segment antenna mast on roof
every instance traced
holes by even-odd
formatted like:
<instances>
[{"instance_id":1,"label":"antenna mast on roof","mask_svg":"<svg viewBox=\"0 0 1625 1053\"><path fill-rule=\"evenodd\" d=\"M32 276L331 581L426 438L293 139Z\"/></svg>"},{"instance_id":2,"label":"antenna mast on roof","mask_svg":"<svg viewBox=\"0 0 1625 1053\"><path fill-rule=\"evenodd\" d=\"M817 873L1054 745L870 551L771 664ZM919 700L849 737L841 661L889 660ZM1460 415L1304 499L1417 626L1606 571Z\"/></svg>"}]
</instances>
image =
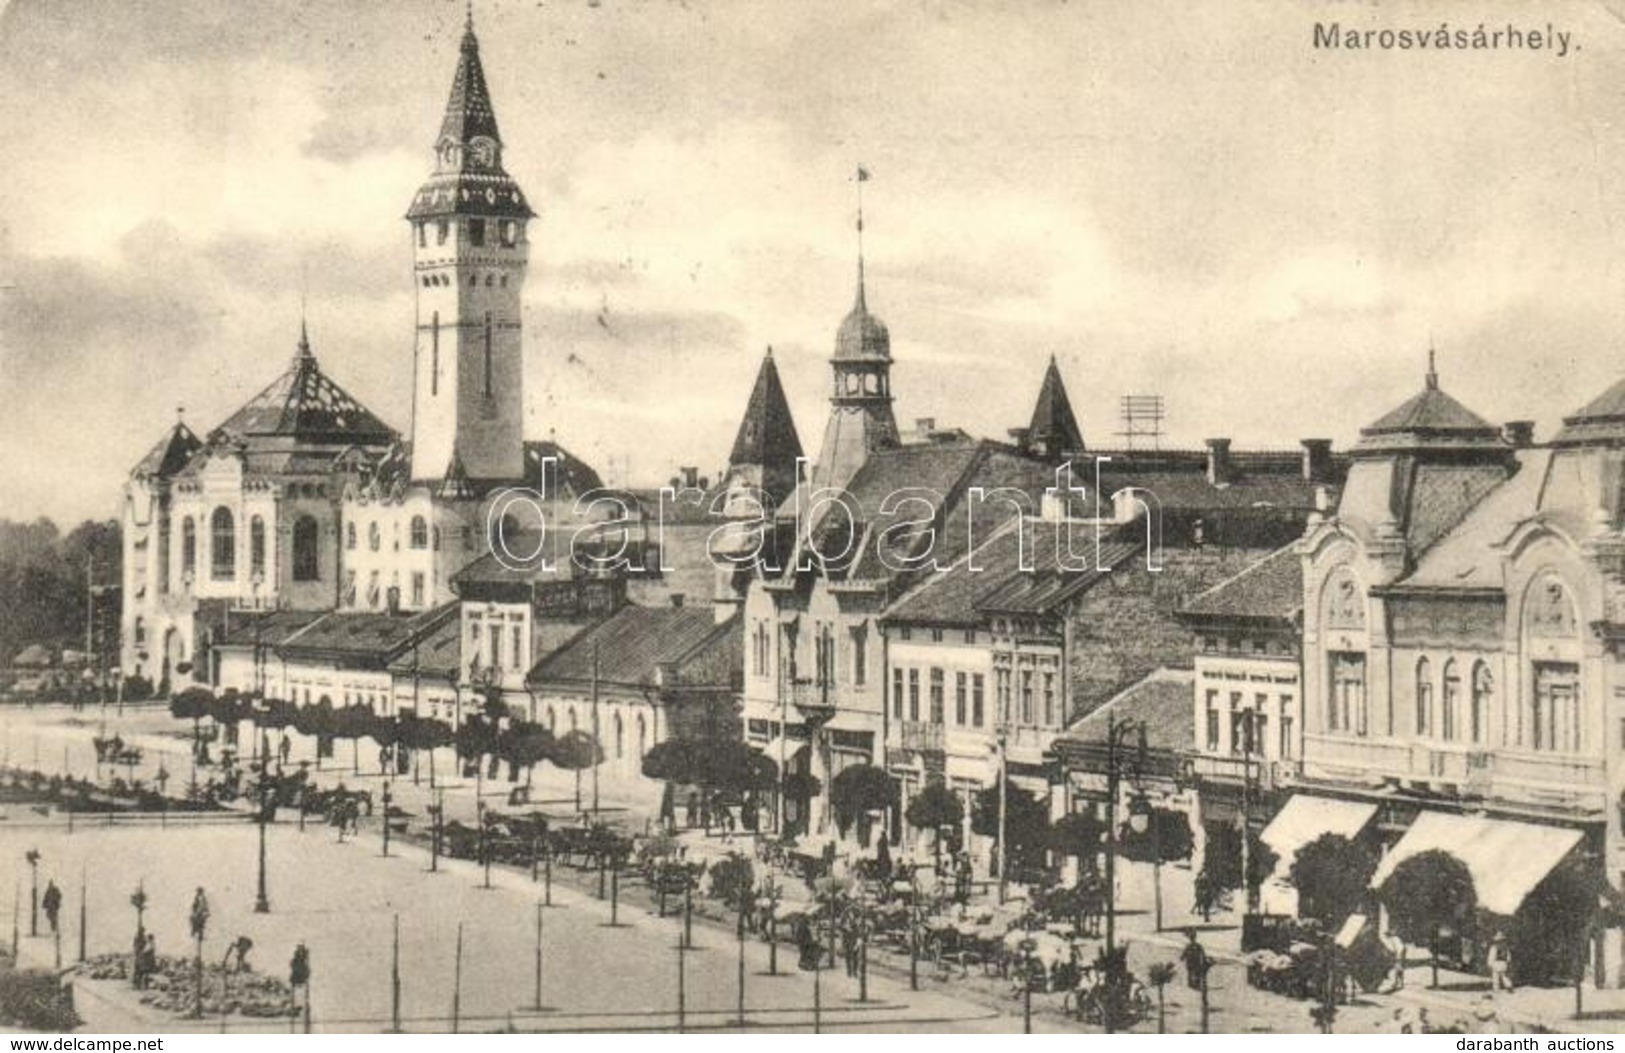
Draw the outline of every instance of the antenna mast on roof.
<instances>
[{"instance_id":1,"label":"antenna mast on roof","mask_svg":"<svg viewBox=\"0 0 1625 1053\"><path fill-rule=\"evenodd\" d=\"M1142 449L1159 450L1163 431L1162 425L1165 418L1163 397L1159 395L1123 395L1120 400L1122 429L1116 434L1123 439L1128 450Z\"/></svg>"}]
</instances>

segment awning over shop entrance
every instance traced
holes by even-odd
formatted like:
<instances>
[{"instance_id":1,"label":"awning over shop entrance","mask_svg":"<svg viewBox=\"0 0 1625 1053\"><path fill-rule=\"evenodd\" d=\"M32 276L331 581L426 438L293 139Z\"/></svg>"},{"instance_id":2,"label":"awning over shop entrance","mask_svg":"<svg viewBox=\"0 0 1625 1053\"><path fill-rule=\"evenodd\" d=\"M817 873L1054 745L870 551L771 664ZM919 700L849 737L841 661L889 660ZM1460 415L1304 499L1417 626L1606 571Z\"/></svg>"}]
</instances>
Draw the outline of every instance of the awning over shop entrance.
<instances>
[{"instance_id":1,"label":"awning over shop entrance","mask_svg":"<svg viewBox=\"0 0 1625 1053\"><path fill-rule=\"evenodd\" d=\"M1299 794L1292 797L1261 833L1260 838L1277 856L1277 872L1288 872L1299 848L1330 832L1351 839L1358 835L1376 815L1377 805L1370 803Z\"/></svg>"},{"instance_id":2,"label":"awning over shop entrance","mask_svg":"<svg viewBox=\"0 0 1625 1053\"><path fill-rule=\"evenodd\" d=\"M793 764L800 752L808 748L808 741L780 736L771 740L759 748L776 766L781 762L781 748L786 766Z\"/></svg>"},{"instance_id":3,"label":"awning over shop entrance","mask_svg":"<svg viewBox=\"0 0 1625 1053\"><path fill-rule=\"evenodd\" d=\"M1423 812L1381 861L1372 878L1371 888L1379 888L1404 861L1434 849L1448 853L1464 863L1473 880L1479 907L1506 916L1514 914L1531 891L1580 843L1583 834L1575 829L1438 812Z\"/></svg>"}]
</instances>

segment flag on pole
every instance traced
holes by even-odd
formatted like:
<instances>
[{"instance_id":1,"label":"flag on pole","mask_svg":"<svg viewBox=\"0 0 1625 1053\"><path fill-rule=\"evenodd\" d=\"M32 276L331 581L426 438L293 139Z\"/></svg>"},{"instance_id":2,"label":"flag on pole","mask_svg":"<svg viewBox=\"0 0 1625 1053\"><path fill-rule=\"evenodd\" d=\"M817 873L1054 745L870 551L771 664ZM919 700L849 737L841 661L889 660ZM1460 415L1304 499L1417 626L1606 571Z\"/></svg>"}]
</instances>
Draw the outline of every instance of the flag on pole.
<instances>
[{"instance_id":1,"label":"flag on pole","mask_svg":"<svg viewBox=\"0 0 1625 1053\"><path fill-rule=\"evenodd\" d=\"M860 164L857 169L856 177L858 182L868 181L870 178L870 174L868 170L862 166Z\"/></svg>"}]
</instances>

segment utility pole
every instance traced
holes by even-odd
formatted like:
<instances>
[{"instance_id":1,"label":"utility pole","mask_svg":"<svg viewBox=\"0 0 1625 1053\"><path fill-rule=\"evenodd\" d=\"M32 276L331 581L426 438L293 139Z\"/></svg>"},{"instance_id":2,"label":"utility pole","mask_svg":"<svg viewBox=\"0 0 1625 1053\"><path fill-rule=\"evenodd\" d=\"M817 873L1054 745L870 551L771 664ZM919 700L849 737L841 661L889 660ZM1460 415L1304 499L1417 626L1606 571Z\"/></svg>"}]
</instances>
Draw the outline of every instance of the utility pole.
<instances>
[{"instance_id":1,"label":"utility pole","mask_svg":"<svg viewBox=\"0 0 1625 1053\"><path fill-rule=\"evenodd\" d=\"M454 987L452 1005L451 1031L454 1035L459 1032L461 1000L462 952L463 942L463 926L460 922L457 927L454 964Z\"/></svg>"},{"instance_id":2,"label":"utility pole","mask_svg":"<svg viewBox=\"0 0 1625 1053\"><path fill-rule=\"evenodd\" d=\"M87 870L82 866L81 881L81 903L79 920L78 962L83 963L87 958Z\"/></svg>"},{"instance_id":3,"label":"utility pole","mask_svg":"<svg viewBox=\"0 0 1625 1053\"><path fill-rule=\"evenodd\" d=\"M392 1033L402 1033L401 1007L400 945L399 934L399 913L393 915L392 926L391 1002Z\"/></svg>"},{"instance_id":4,"label":"utility pole","mask_svg":"<svg viewBox=\"0 0 1625 1053\"><path fill-rule=\"evenodd\" d=\"M998 901L1002 906L1007 900L1007 862L1008 858L1006 846L1007 796L1007 755L1008 725L1007 721L1001 721L998 739L999 762L998 771L998 806L996 843L998 871Z\"/></svg>"}]
</instances>

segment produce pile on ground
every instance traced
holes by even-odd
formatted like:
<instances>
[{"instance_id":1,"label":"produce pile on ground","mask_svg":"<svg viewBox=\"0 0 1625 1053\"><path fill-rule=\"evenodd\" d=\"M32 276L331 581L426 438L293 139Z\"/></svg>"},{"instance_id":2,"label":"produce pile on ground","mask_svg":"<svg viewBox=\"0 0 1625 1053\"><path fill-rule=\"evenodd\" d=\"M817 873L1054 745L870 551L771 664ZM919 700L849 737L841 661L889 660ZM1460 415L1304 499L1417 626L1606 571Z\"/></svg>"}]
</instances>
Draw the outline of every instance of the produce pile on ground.
<instances>
[{"instance_id":1,"label":"produce pile on ground","mask_svg":"<svg viewBox=\"0 0 1625 1053\"><path fill-rule=\"evenodd\" d=\"M220 964L205 964L203 988L203 1016L216 1016L222 1013L260 1018L294 1016L297 1011L291 988L281 979L252 971L226 972ZM181 1016L193 1015L196 1008L196 986L193 959L160 955L148 987L138 993L142 1004ZM129 954L110 954L90 957L83 968L86 975L92 979L130 982L131 959Z\"/></svg>"}]
</instances>

